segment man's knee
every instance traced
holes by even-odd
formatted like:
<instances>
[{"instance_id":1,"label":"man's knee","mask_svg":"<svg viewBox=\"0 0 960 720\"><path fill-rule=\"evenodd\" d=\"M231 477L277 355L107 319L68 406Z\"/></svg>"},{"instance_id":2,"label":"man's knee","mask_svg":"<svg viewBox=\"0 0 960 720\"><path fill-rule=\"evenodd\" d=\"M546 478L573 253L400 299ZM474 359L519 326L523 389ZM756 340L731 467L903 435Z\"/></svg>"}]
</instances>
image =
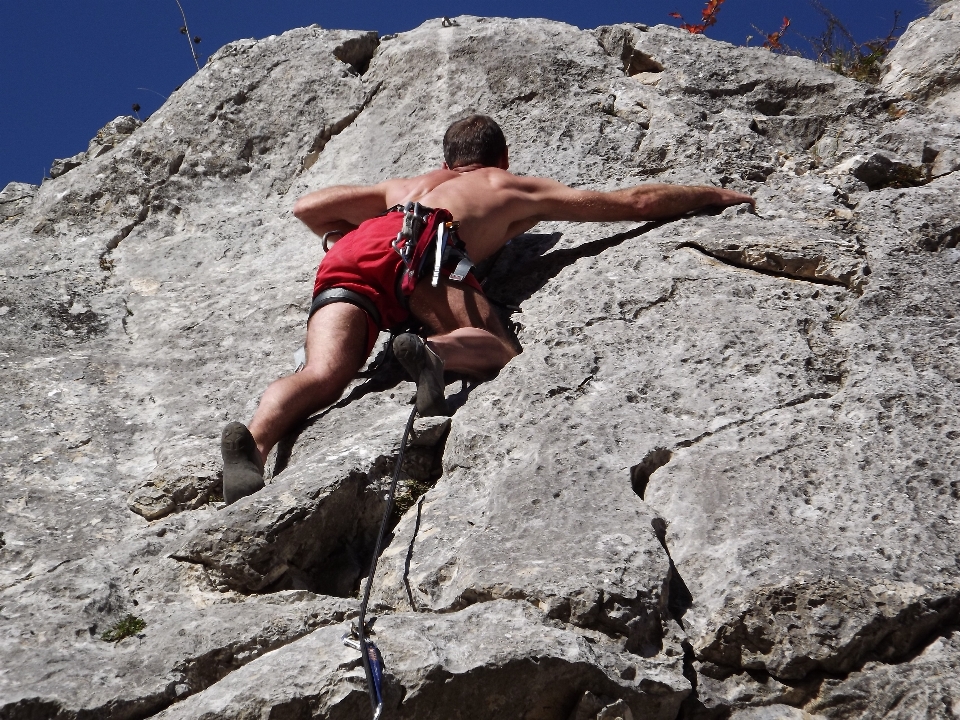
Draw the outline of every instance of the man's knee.
<instances>
[{"instance_id":1,"label":"man's knee","mask_svg":"<svg viewBox=\"0 0 960 720\"><path fill-rule=\"evenodd\" d=\"M342 392L356 374L355 368L351 365L338 364L327 362L322 359L309 362L297 374L304 386L304 391L314 393L328 391Z\"/></svg>"}]
</instances>

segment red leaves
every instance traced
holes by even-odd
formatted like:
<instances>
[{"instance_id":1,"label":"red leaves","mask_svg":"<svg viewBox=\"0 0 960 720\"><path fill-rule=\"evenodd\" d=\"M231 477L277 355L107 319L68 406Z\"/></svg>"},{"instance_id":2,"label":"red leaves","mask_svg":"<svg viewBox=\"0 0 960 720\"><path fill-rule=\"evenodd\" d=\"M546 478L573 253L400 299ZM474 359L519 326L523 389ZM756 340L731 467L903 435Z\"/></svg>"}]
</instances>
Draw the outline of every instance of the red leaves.
<instances>
[{"instance_id":1,"label":"red leaves","mask_svg":"<svg viewBox=\"0 0 960 720\"><path fill-rule=\"evenodd\" d=\"M702 17L702 22L698 24L692 24L684 22L682 16L676 12L669 13L670 16L681 20L680 28L685 30L692 34L703 34L707 28L712 26L717 22L716 17L722 4L726 0L708 0L704 8L701 13Z\"/></svg>"},{"instance_id":2,"label":"red leaves","mask_svg":"<svg viewBox=\"0 0 960 720\"><path fill-rule=\"evenodd\" d=\"M719 11L725 0L707 0L704 8L701 12L702 22L694 24L685 22L680 12L669 12L668 16L681 20L680 28L692 34L703 34L706 29L716 24ZM766 35L762 46L770 50L781 51L785 49L781 41L791 23L789 17L784 17L780 29L775 32Z\"/></svg>"},{"instance_id":3,"label":"red leaves","mask_svg":"<svg viewBox=\"0 0 960 720\"><path fill-rule=\"evenodd\" d=\"M782 50L781 40L784 34L791 24L790 18L784 16L781 28L777 31L767 35L762 47L772 50Z\"/></svg>"}]
</instances>

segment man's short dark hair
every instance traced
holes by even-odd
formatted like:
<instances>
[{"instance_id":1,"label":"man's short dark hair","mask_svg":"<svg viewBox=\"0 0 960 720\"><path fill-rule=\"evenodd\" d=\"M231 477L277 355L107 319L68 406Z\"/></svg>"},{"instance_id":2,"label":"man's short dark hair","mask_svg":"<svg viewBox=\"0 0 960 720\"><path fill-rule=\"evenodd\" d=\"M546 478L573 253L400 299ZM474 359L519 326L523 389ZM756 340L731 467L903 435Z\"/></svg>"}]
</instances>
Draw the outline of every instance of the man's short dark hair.
<instances>
[{"instance_id":1,"label":"man's short dark hair","mask_svg":"<svg viewBox=\"0 0 960 720\"><path fill-rule=\"evenodd\" d=\"M507 149L506 141L500 126L490 117L477 114L458 120L451 124L444 135L443 144L444 160L449 168L474 164L492 167L497 166Z\"/></svg>"}]
</instances>

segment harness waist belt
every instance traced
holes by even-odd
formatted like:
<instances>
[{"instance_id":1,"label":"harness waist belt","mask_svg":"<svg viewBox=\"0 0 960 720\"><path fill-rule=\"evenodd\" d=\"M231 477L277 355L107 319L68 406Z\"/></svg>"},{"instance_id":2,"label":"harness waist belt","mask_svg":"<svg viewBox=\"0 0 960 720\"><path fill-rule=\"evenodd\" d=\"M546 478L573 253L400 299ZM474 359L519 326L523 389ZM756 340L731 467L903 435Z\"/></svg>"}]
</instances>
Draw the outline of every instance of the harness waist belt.
<instances>
[{"instance_id":1,"label":"harness waist belt","mask_svg":"<svg viewBox=\"0 0 960 720\"><path fill-rule=\"evenodd\" d=\"M357 292L345 288L333 287L321 291L314 298L309 312L310 317L323 306L338 302L346 302L354 305L365 311L373 320L378 327L382 327L381 316L377 308L369 298Z\"/></svg>"}]
</instances>

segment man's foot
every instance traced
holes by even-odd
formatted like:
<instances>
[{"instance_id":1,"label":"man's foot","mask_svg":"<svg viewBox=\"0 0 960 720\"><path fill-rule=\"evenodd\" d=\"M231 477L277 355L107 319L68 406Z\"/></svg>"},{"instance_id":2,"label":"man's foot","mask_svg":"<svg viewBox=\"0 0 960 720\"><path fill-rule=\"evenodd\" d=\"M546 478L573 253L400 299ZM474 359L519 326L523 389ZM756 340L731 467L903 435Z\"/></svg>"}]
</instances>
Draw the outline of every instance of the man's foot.
<instances>
[{"instance_id":1,"label":"man's foot","mask_svg":"<svg viewBox=\"0 0 960 720\"><path fill-rule=\"evenodd\" d=\"M393 339L393 351L398 360L417 385L416 407L419 414L424 417L449 414L445 397L444 364L441 358L432 351L420 337L412 333L404 333Z\"/></svg>"},{"instance_id":2,"label":"man's foot","mask_svg":"<svg viewBox=\"0 0 960 720\"><path fill-rule=\"evenodd\" d=\"M221 451L224 465L223 470L223 496L227 505L256 492L264 487L262 473L257 462L258 457L255 440L245 425L239 422L231 422L224 428L221 440Z\"/></svg>"}]
</instances>

